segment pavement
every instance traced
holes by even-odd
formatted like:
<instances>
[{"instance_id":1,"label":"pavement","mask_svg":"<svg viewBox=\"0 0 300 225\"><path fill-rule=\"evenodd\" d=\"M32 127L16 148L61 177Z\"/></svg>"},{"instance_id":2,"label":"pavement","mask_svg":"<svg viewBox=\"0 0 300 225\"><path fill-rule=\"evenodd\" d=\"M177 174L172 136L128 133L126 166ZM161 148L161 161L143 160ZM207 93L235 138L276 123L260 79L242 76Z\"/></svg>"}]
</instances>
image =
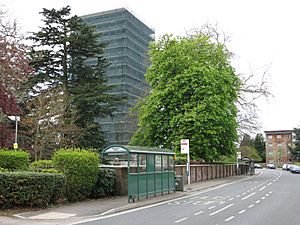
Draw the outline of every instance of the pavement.
<instances>
[{"instance_id":1,"label":"pavement","mask_svg":"<svg viewBox=\"0 0 300 225\"><path fill-rule=\"evenodd\" d=\"M199 191L223 185L227 185L231 183L240 182L246 179L250 179L254 176L244 175L239 176L235 176L192 183L190 187L186 185L184 187L184 191L171 192L170 194L159 195L155 197L142 198L138 201L128 203L127 196L117 196L93 200L88 200L65 205L55 206L57 207L49 208L43 210L26 212L14 215L9 217L5 216L0 216L0 224L7 225L21 224L24 225L33 225L37 224L42 225L69 225L79 221L87 219L111 214L148 205L157 203L177 198L187 195L195 191Z\"/></svg>"}]
</instances>

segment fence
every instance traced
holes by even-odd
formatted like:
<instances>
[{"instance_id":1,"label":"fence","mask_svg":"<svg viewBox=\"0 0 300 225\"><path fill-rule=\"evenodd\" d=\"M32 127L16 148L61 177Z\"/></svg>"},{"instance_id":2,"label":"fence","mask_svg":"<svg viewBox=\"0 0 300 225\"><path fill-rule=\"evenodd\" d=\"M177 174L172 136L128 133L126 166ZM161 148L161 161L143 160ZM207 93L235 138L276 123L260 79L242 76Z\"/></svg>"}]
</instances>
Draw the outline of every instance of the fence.
<instances>
[{"instance_id":1,"label":"fence","mask_svg":"<svg viewBox=\"0 0 300 225\"><path fill-rule=\"evenodd\" d=\"M213 164L205 165L199 164L201 165L192 165L190 166L191 182L198 182L206 180L221 178L227 177L229 176L242 175L247 174L249 171L249 167L248 165L240 164L239 167L239 172L237 169L236 164ZM186 169L186 165L176 165L175 168L176 175L182 175L184 183L187 183Z\"/></svg>"}]
</instances>

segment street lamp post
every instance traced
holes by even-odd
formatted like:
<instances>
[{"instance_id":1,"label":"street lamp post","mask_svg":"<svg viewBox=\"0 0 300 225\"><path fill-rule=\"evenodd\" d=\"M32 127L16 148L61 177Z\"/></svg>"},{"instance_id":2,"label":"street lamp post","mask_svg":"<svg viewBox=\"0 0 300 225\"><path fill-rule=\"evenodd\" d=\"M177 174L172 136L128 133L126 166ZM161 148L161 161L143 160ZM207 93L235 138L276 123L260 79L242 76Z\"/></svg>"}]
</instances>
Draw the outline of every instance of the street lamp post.
<instances>
[{"instance_id":1,"label":"street lamp post","mask_svg":"<svg viewBox=\"0 0 300 225\"><path fill-rule=\"evenodd\" d=\"M17 136L18 130L18 123L20 120L20 116L8 116L9 119L16 122L15 125L15 141L13 145L14 150L15 149L18 149L18 140Z\"/></svg>"}]
</instances>

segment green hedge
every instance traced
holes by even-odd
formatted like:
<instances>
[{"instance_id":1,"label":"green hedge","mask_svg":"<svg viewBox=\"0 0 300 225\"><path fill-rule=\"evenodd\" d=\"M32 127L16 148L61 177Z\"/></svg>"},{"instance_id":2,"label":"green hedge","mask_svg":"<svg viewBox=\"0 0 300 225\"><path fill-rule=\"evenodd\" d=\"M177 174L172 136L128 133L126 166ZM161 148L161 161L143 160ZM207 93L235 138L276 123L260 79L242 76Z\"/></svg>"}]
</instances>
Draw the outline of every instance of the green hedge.
<instances>
[{"instance_id":1,"label":"green hedge","mask_svg":"<svg viewBox=\"0 0 300 225\"><path fill-rule=\"evenodd\" d=\"M0 167L6 169L10 170L8 171L24 170L28 170L29 162L29 153L19 150L14 150L0 149Z\"/></svg>"},{"instance_id":2,"label":"green hedge","mask_svg":"<svg viewBox=\"0 0 300 225\"><path fill-rule=\"evenodd\" d=\"M56 202L58 198L62 197L62 189L64 185L65 180L64 175L60 174L41 173L27 172L0 172L0 208L4 209L8 208L24 206L37 207L45 207Z\"/></svg>"},{"instance_id":3,"label":"green hedge","mask_svg":"<svg viewBox=\"0 0 300 225\"><path fill-rule=\"evenodd\" d=\"M34 171L39 172L46 169L52 169L54 166L54 164L52 160L37 160L39 161L35 161L31 163L30 164L30 170Z\"/></svg>"},{"instance_id":4,"label":"green hedge","mask_svg":"<svg viewBox=\"0 0 300 225\"><path fill-rule=\"evenodd\" d=\"M114 194L116 181L116 177L112 170L106 169L100 169L99 172L97 181L92 191L91 197L94 198L98 198L106 196L110 196Z\"/></svg>"},{"instance_id":5,"label":"green hedge","mask_svg":"<svg viewBox=\"0 0 300 225\"><path fill-rule=\"evenodd\" d=\"M97 180L98 173L99 169L99 158L97 154L93 152L87 150L75 149L60 149L54 153L53 157L54 167L58 170L65 174L66 178L66 196L69 201L74 201L83 199L91 195L92 190Z\"/></svg>"}]
</instances>

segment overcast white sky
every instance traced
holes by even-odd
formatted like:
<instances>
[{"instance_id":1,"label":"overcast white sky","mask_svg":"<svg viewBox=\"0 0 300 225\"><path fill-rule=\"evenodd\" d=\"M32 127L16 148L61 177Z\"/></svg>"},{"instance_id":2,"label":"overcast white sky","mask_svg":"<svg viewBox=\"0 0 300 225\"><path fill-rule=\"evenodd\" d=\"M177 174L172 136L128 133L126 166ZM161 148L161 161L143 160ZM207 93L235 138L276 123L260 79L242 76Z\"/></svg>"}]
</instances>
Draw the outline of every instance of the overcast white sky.
<instances>
[{"instance_id":1,"label":"overcast white sky","mask_svg":"<svg viewBox=\"0 0 300 225\"><path fill-rule=\"evenodd\" d=\"M198 28L207 23L217 24L220 29L230 36L229 49L236 54L233 63L238 73L249 74L253 71L259 77L266 68L270 66L268 80L271 92L275 96L267 100L259 100L259 115L261 126L261 131L269 130L292 129L300 125L300 103L296 100L299 94L300 68L300 32L299 25L300 19L299 6L297 0L186 0L182 1L172 0L89 0L82 1L74 0L0 0L0 5L6 5L12 18L16 18L24 31L37 31L38 26L41 25L39 12L44 8L54 8L58 9L69 4L73 13L79 16L117 8L124 7L132 11L135 15L149 26L155 29L156 38L166 33L172 33L176 35L182 35L193 28Z\"/></svg>"}]
</instances>

